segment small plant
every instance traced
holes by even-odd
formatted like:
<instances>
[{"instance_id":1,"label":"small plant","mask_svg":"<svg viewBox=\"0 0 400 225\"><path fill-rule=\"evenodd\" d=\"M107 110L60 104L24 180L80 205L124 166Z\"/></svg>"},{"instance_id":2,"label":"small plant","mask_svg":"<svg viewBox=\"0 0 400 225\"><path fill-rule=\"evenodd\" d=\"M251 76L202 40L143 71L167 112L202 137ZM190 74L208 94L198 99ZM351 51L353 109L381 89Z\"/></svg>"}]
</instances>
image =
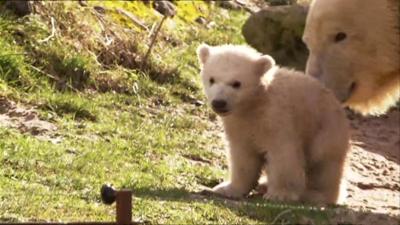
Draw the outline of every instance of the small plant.
<instances>
[{"instance_id":1,"label":"small plant","mask_svg":"<svg viewBox=\"0 0 400 225\"><path fill-rule=\"evenodd\" d=\"M32 77L28 73L28 67L25 61L24 53L17 48L10 46L4 39L0 38L0 78L10 85L16 87L29 87L33 85L33 81Z\"/></svg>"},{"instance_id":2,"label":"small plant","mask_svg":"<svg viewBox=\"0 0 400 225\"><path fill-rule=\"evenodd\" d=\"M96 64L90 57L78 52L78 53L68 46L62 46L58 43L54 43L43 48L36 47L34 52L32 52L36 59L35 62L36 66L42 68L43 71L54 84L57 90L75 90L75 91L84 89L88 83L92 73L94 73Z\"/></svg>"}]
</instances>

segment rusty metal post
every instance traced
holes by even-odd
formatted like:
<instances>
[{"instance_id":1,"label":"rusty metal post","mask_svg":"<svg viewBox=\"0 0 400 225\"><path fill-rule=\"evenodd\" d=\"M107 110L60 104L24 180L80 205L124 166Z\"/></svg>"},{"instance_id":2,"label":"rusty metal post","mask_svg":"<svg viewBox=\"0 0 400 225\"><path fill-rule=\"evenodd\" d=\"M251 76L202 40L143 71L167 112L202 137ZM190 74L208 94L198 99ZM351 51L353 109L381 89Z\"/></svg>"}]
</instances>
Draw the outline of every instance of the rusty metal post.
<instances>
[{"instance_id":1,"label":"rusty metal post","mask_svg":"<svg viewBox=\"0 0 400 225\"><path fill-rule=\"evenodd\" d=\"M127 189L123 189L116 192L116 220L118 225L128 225L132 224L132 191Z\"/></svg>"}]
</instances>

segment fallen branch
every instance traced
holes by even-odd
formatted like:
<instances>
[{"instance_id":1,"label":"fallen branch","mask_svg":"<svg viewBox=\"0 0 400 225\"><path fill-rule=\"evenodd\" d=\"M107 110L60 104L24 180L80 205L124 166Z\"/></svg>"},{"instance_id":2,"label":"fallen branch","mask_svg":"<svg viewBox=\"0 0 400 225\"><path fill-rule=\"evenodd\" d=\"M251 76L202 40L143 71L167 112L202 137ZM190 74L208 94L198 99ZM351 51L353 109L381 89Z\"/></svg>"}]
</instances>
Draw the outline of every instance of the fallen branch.
<instances>
[{"instance_id":1,"label":"fallen branch","mask_svg":"<svg viewBox=\"0 0 400 225\"><path fill-rule=\"evenodd\" d=\"M43 43L48 41L55 36L56 29L55 26L55 20L52 16L51 19L52 31L51 35L46 38L42 40L37 41L40 43Z\"/></svg>"},{"instance_id":2,"label":"fallen branch","mask_svg":"<svg viewBox=\"0 0 400 225\"><path fill-rule=\"evenodd\" d=\"M119 12L117 13L121 14L129 18L134 24L142 29L147 31L148 32L149 30L147 26L142 23L144 22L142 22L133 15L130 13L122 9L118 8L117 7L116 12Z\"/></svg>"},{"instance_id":3,"label":"fallen branch","mask_svg":"<svg viewBox=\"0 0 400 225\"><path fill-rule=\"evenodd\" d=\"M159 32L160 31L162 26L164 22L168 17L169 16L163 16L162 21L161 19L160 23L157 28L151 41L151 43L147 52L143 60L142 69L144 69L147 63L147 60L155 43L157 37Z\"/></svg>"},{"instance_id":4,"label":"fallen branch","mask_svg":"<svg viewBox=\"0 0 400 225\"><path fill-rule=\"evenodd\" d=\"M148 35L149 39L150 38L154 35L154 31L156 27L157 23L158 22L154 22L153 25L152 25Z\"/></svg>"},{"instance_id":5,"label":"fallen branch","mask_svg":"<svg viewBox=\"0 0 400 225\"><path fill-rule=\"evenodd\" d=\"M176 14L176 8L174 4L168 1L162 0L158 0L160 1L153 1L153 6L156 11L163 15L162 19L159 24L152 38L151 43L147 52L143 60L142 67L141 65L142 70L144 69L147 63L147 60L150 54L159 32L165 20L169 17L173 18Z\"/></svg>"},{"instance_id":6,"label":"fallen branch","mask_svg":"<svg viewBox=\"0 0 400 225\"><path fill-rule=\"evenodd\" d=\"M107 47L107 46L111 45L114 41L114 39L113 38L109 38L107 34L107 31L110 30L107 26L106 28L106 22L100 13L95 10L92 13L97 19L99 25L102 32L102 33L106 34L104 36L105 42L102 42L103 45Z\"/></svg>"},{"instance_id":7,"label":"fallen branch","mask_svg":"<svg viewBox=\"0 0 400 225\"><path fill-rule=\"evenodd\" d=\"M101 31L103 31L103 33L106 29L105 28L105 24L104 20L97 11L93 10L95 11L92 11L92 14L96 17L100 27Z\"/></svg>"}]
</instances>

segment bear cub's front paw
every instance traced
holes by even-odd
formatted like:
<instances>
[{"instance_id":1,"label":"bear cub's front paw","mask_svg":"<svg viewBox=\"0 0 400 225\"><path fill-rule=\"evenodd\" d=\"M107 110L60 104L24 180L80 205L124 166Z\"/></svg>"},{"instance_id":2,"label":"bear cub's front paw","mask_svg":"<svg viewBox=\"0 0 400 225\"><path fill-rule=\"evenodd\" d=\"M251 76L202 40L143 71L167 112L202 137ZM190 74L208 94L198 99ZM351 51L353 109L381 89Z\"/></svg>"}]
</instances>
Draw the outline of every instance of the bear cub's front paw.
<instances>
[{"instance_id":1,"label":"bear cub's front paw","mask_svg":"<svg viewBox=\"0 0 400 225\"><path fill-rule=\"evenodd\" d=\"M216 186L212 189L213 192L219 195L230 198L239 198L244 196L245 194L234 188L231 182L226 182L228 181L221 183Z\"/></svg>"}]
</instances>

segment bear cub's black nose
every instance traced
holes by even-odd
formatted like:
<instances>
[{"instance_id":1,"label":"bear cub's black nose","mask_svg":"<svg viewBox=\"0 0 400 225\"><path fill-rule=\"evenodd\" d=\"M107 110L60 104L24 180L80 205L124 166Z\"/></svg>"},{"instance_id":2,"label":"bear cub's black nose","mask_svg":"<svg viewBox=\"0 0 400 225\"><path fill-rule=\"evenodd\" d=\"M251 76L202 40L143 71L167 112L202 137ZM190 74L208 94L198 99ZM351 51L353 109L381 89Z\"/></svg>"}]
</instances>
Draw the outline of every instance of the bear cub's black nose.
<instances>
[{"instance_id":1,"label":"bear cub's black nose","mask_svg":"<svg viewBox=\"0 0 400 225\"><path fill-rule=\"evenodd\" d=\"M224 100L213 100L212 103L211 102L213 108L217 110L221 110L225 109L225 108L227 104L228 103Z\"/></svg>"}]
</instances>

